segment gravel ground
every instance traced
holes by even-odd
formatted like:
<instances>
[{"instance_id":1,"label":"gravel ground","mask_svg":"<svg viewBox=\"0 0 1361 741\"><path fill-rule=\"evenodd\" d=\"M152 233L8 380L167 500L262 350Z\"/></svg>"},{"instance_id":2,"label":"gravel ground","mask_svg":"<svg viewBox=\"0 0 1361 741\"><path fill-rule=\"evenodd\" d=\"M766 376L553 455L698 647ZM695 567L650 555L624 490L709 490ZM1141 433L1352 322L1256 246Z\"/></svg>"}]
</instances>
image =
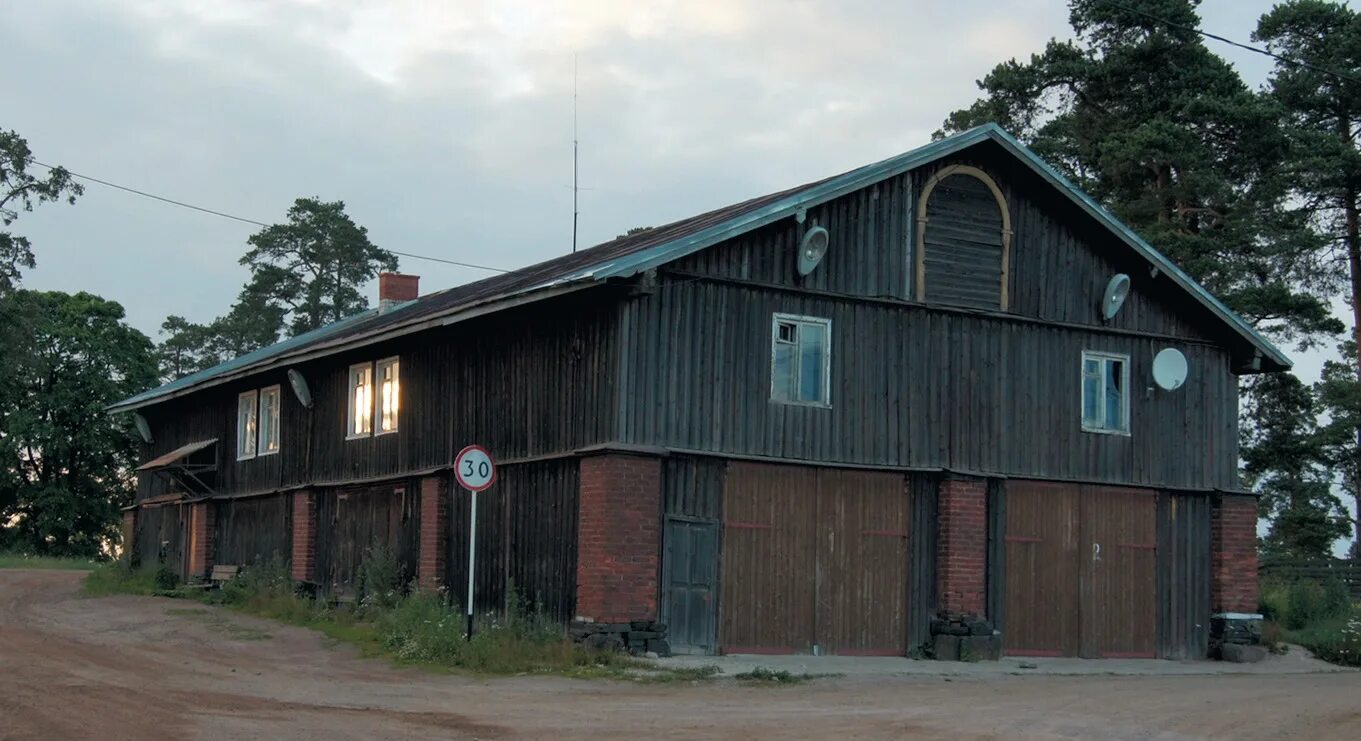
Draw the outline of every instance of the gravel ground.
<instances>
[{"instance_id":1,"label":"gravel ground","mask_svg":"<svg viewBox=\"0 0 1361 741\"><path fill-rule=\"evenodd\" d=\"M960 738L1361 738L1361 672L1319 672L1302 657L1268 664L1245 673L1197 677L1177 673L1184 665L1142 661L1137 676L1110 676L1107 667L1087 676L1062 676L1062 667L1012 672L974 665L949 667L955 673L905 673L840 658L828 663L795 657L812 671L835 671L846 676L787 686L748 686L730 680L658 685L536 677L490 679L396 668L383 661L360 658L351 647L331 645L316 633L181 601L142 597L85 598L79 594L80 572L0 571L0 738L310 738L349 739L429 737L480 738ZM774 667L771 656L750 663ZM722 660L735 670L743 657Z\"/></svg>"}]
</instances>

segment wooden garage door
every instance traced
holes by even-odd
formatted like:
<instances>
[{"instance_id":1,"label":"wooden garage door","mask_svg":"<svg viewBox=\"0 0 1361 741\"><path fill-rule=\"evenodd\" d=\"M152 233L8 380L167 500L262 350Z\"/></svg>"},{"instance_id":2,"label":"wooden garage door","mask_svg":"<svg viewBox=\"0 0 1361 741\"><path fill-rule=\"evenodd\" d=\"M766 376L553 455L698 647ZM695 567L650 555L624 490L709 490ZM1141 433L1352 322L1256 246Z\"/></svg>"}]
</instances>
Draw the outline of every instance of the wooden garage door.
<instances>
[{"instance_id":1,"label":"wooden garage door","mask_svg":"<svg viewBox=\"0 0 1361 741\"><path fill-rule=\"evenodd\" d=\"M1010 481L1006 491L1005 648L1009 654L1098 657L1154 657L1156 644L1156 494L1148 490L1038 482Z\"/></svg>"},{"instance_id":2,"label":"wooden garage door","mask_svg":"<svg viewBox=\"0 0 1361 741\"><path fill-rule=\"evenodd\" d=\"M720 642L726 652L804 652L816 646L823 653L861 654L865 653L904 654L906 639L906 589L910 501L901 474L820 469L747 463L729 465L725 483Z\"/></svg>"}]
</instances>

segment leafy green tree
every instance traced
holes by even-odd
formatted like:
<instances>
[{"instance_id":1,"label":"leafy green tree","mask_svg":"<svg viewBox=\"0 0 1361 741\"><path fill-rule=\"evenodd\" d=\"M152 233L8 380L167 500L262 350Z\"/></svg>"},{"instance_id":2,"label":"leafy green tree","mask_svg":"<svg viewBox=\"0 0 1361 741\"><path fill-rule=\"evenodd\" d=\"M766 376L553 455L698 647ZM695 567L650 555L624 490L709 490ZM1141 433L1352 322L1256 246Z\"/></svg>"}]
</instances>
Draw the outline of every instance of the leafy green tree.
<instances>
[{"instance_id":1,"label":"leafy green tree","mask_svg":"<svg viewBox=\"0 0 1361 741\"><path fill-rule=\"evenodd\" d=\"M1011 60L995 67L979 84L986 95L969 108L950 114L942 134L993 120L1014 133L1259 328L1304 341L1342 329L1320 297L1337 277L1319 258L1321 244L1309 230L1300 228L1300 215L1283 207L1288 181L1277 171L1288 147L1272 102L1248 89L1231 66L1206 48L1194 30L1199 26L1195 0L1124 0L1133 10L1099 0L1071 0L1070 19L1077 41L1053 41L1026 62Z\"/></svg>"},{"instance_id":2,"label":"leafy green tree","mask_svg":"<svg viewBox=\"0 0 1361 741\"><path fill-rule=\"evenodd\" d=\"M1322 387L1329 413L1334 450L1350 459L1337 458L1352 496L1357 497L1356 475L1361 459L1361 407L1347 406L1361 401L1352 386L1361 379L1361 361L1353 349L1361 339L1361 152L1356 141L1361 132L1361 84L1324 70L1335 71L1354 78L1361 75L1361 14L1342 4L1320 0L1291 0L1277 5L1261 17L1252 38L1266 43L1271 51L1304 64L1278 63L1269 80L1269 95L1279 104L1280 115L1292 145L1280 173L1287 180L1306 228L1319 235L1346 279L1354 321L1348 380L1336 365L1326 369ZM1354 523L1353 537L1361 542L1361 518ZM1349 425L1349 444L1343 445L1339 436Z\"/></svg>"},{"instance_id":3,"label":"leafy green tree","mask_svg":"<svg viewBox=\"0 0 1361 741\"><path fill-rule=\"evenodd\" d=\"M397 270L397 256L372 244L365 228L358 225L346 214L342 201L324 202L316 198L301 198L289 209L287 223L268 226L248 239L251 248L240 262L251 270L251 279L243 292L243 304L250 297L283 312L290 333L296 335L322 326L366 309L368 302L361 289L382 270Z\"/></svg>"},{"instance_id":4,"label":"leafy green tree","mask_svg":"<svg viewBox=\"0 0 1361 741\"><path fill-rule=\"evenodd\" d=\"M118 508L131 502L135 484L131 471L139 451L129 416L110 417L105 406L150 387L157 376L150 339L125 323L121 305L87 293L42 292L19 289L0 300L0 322L23 327L19 342L4 349L0 381L0 545L56 555L95 556L117 533Z\"/></svg>"},{"instance_id":5,"label":"leafy green tree","mask_svg":"<svg viewBox=\"0 0 1361 741\"><path fill-rule=\"evenodd\" d=\"M1260 377L1245 409L1245 416L1251 420L1243 449L1244 476L1247 483L1260 494L1259 512L1272 523L1263 543L1266 554L1297 558L1323 558L1329 556L1334 542L1350 532L1350 523L1345 507L1333 491L1330 461L1326 436L1318 426L1318 403L1312 390L1292 374L1280 373Z\"/></svg>"},{"instance_id":6,"label":"leafy green tree","mask_svg":"<svg viewBox=\"0 0 1361 741\"><path fill-rule=\"evenodd\" d=\"M59 167L50 170L45 179L31 174L32 155L26 140L13 131L0 130L0 228L0 256L0 298L9 293L19 284L21 270L35 267L35 259L29 239L6 230L19 216L20 212L31 211L36 204L64 199L71 203L83 192L83 187L74 181L68 171Z\"/></svg>"},{"instance_id":7,"label":"leafy green tree","mask_svg":"<svg viewBox=\"0 0 1361 741\"><path fill-rule=\"evenodd\" d=\"M1354 512L1361 513L1361 446L1358 442L1357 430L1361 428L1361 387L1356 374L1356 344L1348 340L1339 347L1341 359L1327 361L1315 389L1321 406L1327 420L1321 430L1331 466L1337 475L1337 485L1352 499ZM1353 537L1351 553L1353 558L1361 558L1361 538L1354 537L1361 526L1361 516L1349 516L1349 530Z\"/></svg>"}]
</instances>

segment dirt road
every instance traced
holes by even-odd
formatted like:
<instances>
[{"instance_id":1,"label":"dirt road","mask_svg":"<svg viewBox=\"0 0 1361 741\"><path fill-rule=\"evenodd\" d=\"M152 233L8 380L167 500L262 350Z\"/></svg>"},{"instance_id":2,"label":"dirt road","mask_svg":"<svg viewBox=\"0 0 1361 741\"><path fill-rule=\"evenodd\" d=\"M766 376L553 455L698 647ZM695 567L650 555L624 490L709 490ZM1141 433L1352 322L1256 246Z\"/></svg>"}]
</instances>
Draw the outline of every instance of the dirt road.
<instances>
[{"instance_id":1,"label":"dirt road","mask_svg":"<svg viewBox=\"0 0 1361 741\"><path fill-rule=\"evenodd\" d=\"M1040 738L1361 738L1361 674L1248 675L1215 677L845 677L786 687L748 687L724 681L679 686L529 677L488 680L394 668L382 661L359 658L349 647L329 645L315 633L174 600L126 597L91 599L79 595L80 572L0 571L0 738L572 738L654 738L681 737L760 738L1017 737Z\"/></svg>"}]
</instances>

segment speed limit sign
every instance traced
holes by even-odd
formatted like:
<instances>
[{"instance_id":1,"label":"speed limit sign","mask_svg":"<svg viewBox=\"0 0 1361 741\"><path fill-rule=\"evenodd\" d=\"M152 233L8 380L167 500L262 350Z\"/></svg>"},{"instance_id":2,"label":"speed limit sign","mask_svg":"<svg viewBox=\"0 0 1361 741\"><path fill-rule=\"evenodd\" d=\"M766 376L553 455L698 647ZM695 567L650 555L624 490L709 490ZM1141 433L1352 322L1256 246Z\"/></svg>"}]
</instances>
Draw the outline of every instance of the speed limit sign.
<instances>
[{"instance_id":1,"label":"speed limit sign","mask_svg":"<svg viewBox=\"0 0 1361 741\"><path fill-rule=\"evenodd\" d=\"M496 474L494 463L489 453L479 445L469 445L461 450L457 455L455 461L455 475L459 484L464 488L473 492L483 491L491 486L495 481Z\"/></svg>"},{"instance_id":2,"label":"speed limit sign","mask_svg":"<svg viewBox=\"0 0 1361 741\"><path fill-rule=\"evenodd\" d=\"M455 458L455 476L458 484L470 492L469 519L469 537L467 598L466 602L467 640L472 641L474 626L474 580L477 537L476 537L477 493L487 489L495 482L496 474L494 462L486 449L478 445L468 445L459 452Z\"/></svg>"}]
</instances>

